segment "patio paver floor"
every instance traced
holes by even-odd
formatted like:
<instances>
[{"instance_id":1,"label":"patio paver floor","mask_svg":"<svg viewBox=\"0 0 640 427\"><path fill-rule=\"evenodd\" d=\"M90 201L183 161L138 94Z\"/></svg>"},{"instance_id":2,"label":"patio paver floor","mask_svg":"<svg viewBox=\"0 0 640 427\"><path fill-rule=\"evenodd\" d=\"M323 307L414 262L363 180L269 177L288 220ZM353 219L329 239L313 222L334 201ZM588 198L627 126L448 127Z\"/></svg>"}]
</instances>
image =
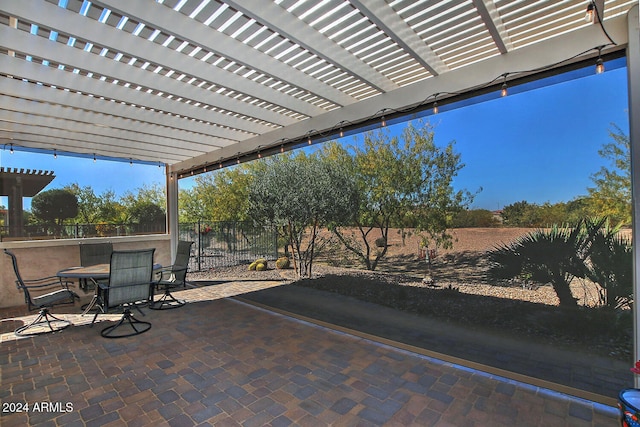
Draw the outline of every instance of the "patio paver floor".
<instances>
[{"instance_id":1,"label":"patio paver floor","mask_svg":"<svg viewBox=\"0 0 640 427\"><path fill-rule=\"evenodd\" d=\"M30 425L101 426L111 425L230 426L324 426L409 426L512 426L612 426L617 424L615 409L460 367L261 309L226 297L267 286L278 286L279 282L240 282L181 291L177 295L190 301L181 309L160 311L145 310L147 320L153 324L151 331L136 337L114 340L100 338L99 331L108 323L103 320L92 328L87 325L92 316L66 315L75 324L62 332L17 340L12 333L3 333L0 353L1 381L0 399L4 407L12 403L29 403L29 412L2 413L0 422L4 427ZM0 311L4 320L9 321L6 311ZM118 316L99 316L113 320ZM77 306L67 311L76 314Z\"/></svg>"}]
</instances>

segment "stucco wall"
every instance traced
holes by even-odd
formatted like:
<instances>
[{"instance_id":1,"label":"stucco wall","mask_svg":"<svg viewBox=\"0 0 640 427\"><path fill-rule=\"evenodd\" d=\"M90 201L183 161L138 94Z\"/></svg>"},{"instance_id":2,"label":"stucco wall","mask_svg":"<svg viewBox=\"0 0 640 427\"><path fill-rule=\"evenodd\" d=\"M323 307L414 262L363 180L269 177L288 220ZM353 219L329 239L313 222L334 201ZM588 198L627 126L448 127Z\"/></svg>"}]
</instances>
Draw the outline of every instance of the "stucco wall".
<instances>
[{"instance_id":1,"label":"stucco wall","mask_svg":"<svg viewBox=\"0 0 640 427\"><path fill-rule=\"evenodd\" d=\"M104 239L81 239L38 241L4 242L0 243L0 307L11 307L24 304L24 295L15 287L15 276L10 258L2 250L7 249L13 252L17 257L21 275L25 279L31 279L54 275L60 270L80 264L79 243L96 243L104 241L111 241L115 250L122 250L155 248L154 262L166 265L171 264L170 241L168 235L149 236L119 237Z\"/></svg>"}]
</instances>

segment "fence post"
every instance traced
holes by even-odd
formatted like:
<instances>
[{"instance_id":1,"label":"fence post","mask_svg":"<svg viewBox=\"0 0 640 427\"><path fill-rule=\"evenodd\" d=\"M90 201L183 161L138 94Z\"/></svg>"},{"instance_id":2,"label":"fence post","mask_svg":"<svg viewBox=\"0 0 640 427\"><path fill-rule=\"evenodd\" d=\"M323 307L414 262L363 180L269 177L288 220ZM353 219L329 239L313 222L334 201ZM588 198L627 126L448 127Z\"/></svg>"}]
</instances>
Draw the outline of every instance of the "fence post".
<instances>
[{"instance_id":1,"label":"fence post","mask_svg":"<svg viewBox=\"0 0 640 427\"><path fill-rule=\"evenodd\" d=\"M201 227L201 220L199 219L197 223L198 246L198 271L202 270L201 262L203 250L202 248Z\"/></svg>"}]
</instances>

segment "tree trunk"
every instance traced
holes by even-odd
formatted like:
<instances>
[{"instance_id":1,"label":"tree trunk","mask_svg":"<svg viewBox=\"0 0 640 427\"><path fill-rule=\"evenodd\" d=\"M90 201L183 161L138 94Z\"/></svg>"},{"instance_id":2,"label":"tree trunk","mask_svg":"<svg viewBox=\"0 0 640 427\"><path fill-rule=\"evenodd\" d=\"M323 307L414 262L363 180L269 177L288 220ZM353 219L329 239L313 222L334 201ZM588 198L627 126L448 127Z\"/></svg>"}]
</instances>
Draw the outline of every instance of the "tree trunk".
<instances>
[{"instance_id":1,"label":"tree trunk","mask_svg":"<svg viewBox=\"0 0 640 427\"><path fill-rule=\"evenodd\" d=\"M559 302L560 307L577 307L577 299L572 295L570 287L569 282L562 279L555 279L552 283L554 290L558 296Z\"/></svg>"}]
</instances>

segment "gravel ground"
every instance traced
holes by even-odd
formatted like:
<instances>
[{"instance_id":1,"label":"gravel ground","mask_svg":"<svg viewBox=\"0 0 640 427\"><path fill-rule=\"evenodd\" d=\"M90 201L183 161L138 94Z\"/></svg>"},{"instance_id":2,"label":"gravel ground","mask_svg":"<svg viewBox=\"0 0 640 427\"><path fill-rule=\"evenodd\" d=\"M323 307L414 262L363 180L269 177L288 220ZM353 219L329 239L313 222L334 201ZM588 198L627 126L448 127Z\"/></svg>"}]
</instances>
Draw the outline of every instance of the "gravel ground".
<instances>
[{"instance_id":1,"label":"gravel ground","mask_svg":"<svg viewBox=\"0 0 640 427\"><path fill-rule=\"evenodd\" d=\"M551 285L529 286L516 282L499 285L489 282L486 277L486 252L498 244L507 243L529 229L464 229L455 231L456 242L453 249L439 252L431 266L418 257L418 240L414 235L403 242L398 232L390 234L388 254L379 265L378 271L371 272L357 268L335 267L336 258L326 254L313 266L313 278L298 279L293 269L277 270L271 261L268 271L249 271L246 265L219 268L206 272L189 273L188 280L284 280L294 285L334 292L398 309L457 323L472 328L496 329L543 342L554 342L561 346L570 346L605 355L627 360L631 354L632 320L629 312L615 312L603 310L569 310L558 308L558 299ZM595 307L599 298L596 285L575 280L572 284L572 291L580 306ZM348 259L340 258L340 265L350 264ZM427 276L432 280L422 281Z\"/></svg>"}]
</instances>

